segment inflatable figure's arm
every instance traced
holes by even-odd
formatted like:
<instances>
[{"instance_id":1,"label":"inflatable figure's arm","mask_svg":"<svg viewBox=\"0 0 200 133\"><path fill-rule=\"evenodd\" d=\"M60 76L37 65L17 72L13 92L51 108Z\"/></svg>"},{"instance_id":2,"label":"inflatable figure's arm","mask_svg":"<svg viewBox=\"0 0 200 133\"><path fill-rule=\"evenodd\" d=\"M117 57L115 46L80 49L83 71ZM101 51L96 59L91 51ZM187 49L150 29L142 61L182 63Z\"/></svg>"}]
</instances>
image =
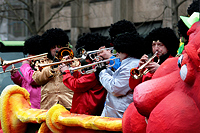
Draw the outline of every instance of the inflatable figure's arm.
<instances>
[{"instance_id":1,"label":"inflatable figure's arm","mask_svg":"<svg viewBox=\"0 0 200 133\"><path fill-rule=\"evenodd\" d=\"M146 81L142 83L135 87L133 99L136 107L141 114L147 117L148 117L150 113L154 108L163 98L174 90L176 84L181 80L179 72L180 72L180 68L179 70L177 63L178 58L172 58L167 60L157 69L157 70L154 74L151 80ZM164 82L167 81L169 82Z\"/></svg>"},{"instance_id":2,"label":"inflatable figure's arm","mask_svg":"<svg viewBox=\"0 0 200 133\"><path fill-rule=\"evenodd\" d=\"M166 80L170 80L165 78L167 77L161 77L163 78L156 79L152 79L144 82L135 87L133 99L136 107L139 113L147 117L148 117L151 112L158 103L166 96L173 91L173 83L169 84L170 83L165 84L161 81Z\"/></svg>"}]
</instances>

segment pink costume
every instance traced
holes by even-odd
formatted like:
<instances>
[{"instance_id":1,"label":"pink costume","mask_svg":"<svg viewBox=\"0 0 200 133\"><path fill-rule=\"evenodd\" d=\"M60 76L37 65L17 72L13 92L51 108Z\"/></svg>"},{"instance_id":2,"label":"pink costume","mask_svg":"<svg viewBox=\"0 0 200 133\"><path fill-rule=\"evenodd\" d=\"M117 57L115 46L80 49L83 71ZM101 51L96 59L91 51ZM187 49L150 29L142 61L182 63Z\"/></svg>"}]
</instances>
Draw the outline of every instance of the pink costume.
<instances>
[{"instance_id":1,"label":"pink costume","mask_svg":"<svg viewBox=\"0 0 200 133\"><path fill-rule=\"evenodd\" d=\"M14 75L11 75L11 79L12 79L14 83L20 86L25 88L30 94L30 97L31 107L34 108L40 109L41 93L41 89L40 85L36 85L38 84L32 79L32 74L33 76L34 71L30 66L29 64L23 64L20 68L20 70L22 74L23 75L21 75L18 70Z\"/></svg>"}]
</instances>

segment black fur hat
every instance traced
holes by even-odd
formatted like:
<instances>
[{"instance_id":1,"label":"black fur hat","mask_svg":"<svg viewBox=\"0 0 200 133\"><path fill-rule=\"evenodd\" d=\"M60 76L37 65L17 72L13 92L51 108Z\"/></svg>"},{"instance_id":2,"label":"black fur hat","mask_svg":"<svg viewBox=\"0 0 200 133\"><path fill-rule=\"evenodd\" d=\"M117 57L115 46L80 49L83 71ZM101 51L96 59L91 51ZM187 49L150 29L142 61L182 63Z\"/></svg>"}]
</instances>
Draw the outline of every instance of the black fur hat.
<instances>
[{"instance_id":1,"label":"black fur hat","mask_svg":"<svg viewBox=\"0 0 200 133\"><path fill-rule=\"evenodd\" d=\"M69 39L65 31L59 28L52 28L43 33L41 40L42 44L46 47L46 50L48 53L47 57L51 59L53 59L53 58L50 52L50 49L56 45L61 45L62 47L66 47L68 45L69 41Z\"/></svg>"},{"instance_id":2,"label":"black fur hat","mask_svg":"<svg viewBox=\"0 0 200 133\"><path fill-rule=\"evenodd\" d=\"M155 41L159 40L161 42L165 45L168 51L168 53L172 55L173 56L175 56L177 54L177 50L179 46L179 41L174 31L168 27L164 28L157 28L151 31L145 38L145 45L148 50L149 53L152 53L152 42Z\"/></svg>"},{"instance_id":3,"label":"black fur hat","mask_svg":"<svg viewBox=\"0 0 200 133\"><path fill-rule=\"evenodd\" d=\"M181 18L178 22L177 26L178 28L179 36L181 34L184 38L188 40L189 39L189 35L188 37L187 32L189 29L182 20Z\"/></svg>"},{"instance_id":4,"label":"black fur hat","mask_svg":"<svg viewBox=\"0 0 200 133\"><path fill-rule=\"evenodd\" d=\"M110 39L111 37L111 42L113 42L116 37L121 34L128 32L138 33L135 27L134 23L131 22L124 19L122 20L121 20L113 24L111 24L109 31Z\"/></svg>"},{"instance_id":5,"label":"black fur hat","mask_svg":"<svg viewBox=\"0 0 200 133\"><path fill-rule=\"evenodd\" d=\"M41 36L37 35L35 35L31 37L26 40L25 40L23 49L23 53L25 54L29 54L36 55L44 53L44 51L40 42Z\"/></svg>"},{"instance_id":6,"label":"black fur hat","mask_svg":"<svg viewBox=\"0 0 200 133\"><path fill-rule=\"evenodd\" d=\"M85 35L85 33L80 37L79 38L77 42L77 45L75 46L76 50L81 49L79 48L83 48L87 51L98 50L101 46L110 47L110 42L109 38L98 33L86 33Z\"/></svg>"},{"instance_id":7,"label":"black fur hat","mask_svg":"<svg viewBox=\"0 0 200 133\"><path fill-rule=\"evenodd\" d=\"M129 32L122 34L117 37L114 41L113 44L114 44L114 48L119 54L119 52L126 53L131 57L134 57L140 59L144 53L144 41L143 36L142 38L139 34L135 34L135 32L133 32L127 33Z\"/></svg>"},{"instance_id":8,"label":"black fur hat","mask_svg":"<svg viewBox=\"0 0 200 133\"><path fill-rule=\"evenodd\" d=\"M200 12L200 11L199 7L200 9L199 4L199 0L193 0L193 1L189 6L187 10L188 16L190 16L195 12Z\"/></svg>"}]
</instances>

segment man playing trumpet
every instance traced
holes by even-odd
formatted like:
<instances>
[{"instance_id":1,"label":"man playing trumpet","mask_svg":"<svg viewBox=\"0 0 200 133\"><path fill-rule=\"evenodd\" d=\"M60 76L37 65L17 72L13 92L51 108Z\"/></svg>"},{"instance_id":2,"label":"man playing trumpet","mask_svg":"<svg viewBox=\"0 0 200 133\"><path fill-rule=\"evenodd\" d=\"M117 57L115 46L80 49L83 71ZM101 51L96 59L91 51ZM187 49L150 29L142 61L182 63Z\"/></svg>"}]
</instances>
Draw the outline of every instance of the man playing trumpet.
<instances>
[{"instance_id":1,"label":"man playing trumpet","mask_svg":"<svg viewBox=\"0 0 200 133\"><path fill-rule=\"evenodd\" d=\"M72 76L71 74L68 66L64 64L59 67L61 71L61 72L65 73L63 76L63 82L67 87L73 91L74 91L74 94L72 102L72 107L70 111L72 113L82 114L93 115L101 115L104 105L107 92L96 78L95 73L86 74L82 74L78 71L74 71ZM108 38L101 35L97 33L87 33L80 37L77 42L76 49L76 50L80 50L83 49L87 51L91 51L96 50L103 45L109 45L109 41ZM94 58L90 58L88 54L86 57L86 62L88 63L92 63Z\"/></svg>"},{"instance_id":2,"label":"man playing trumpet","mask_svg":"<svg viewBox=\"0 0 200 133\"><path fill-rule=\"evenodd\" d=\"M141 70L142 73L144 70L144 69L148 69L149 72L144 74L140 74L141 78L135 79L134 74L134 67L131 71L131 75L129 79L129 85L131 89L134 89L136 85L147 80L151 79L153 75L162 63L168 58L174 57L176 54L179 44L179 43L178 39L173 30L167 27L168 28L157 28L153 30L146 36L145 41L145 45L147 49L146 53L148 53L155 54L157 51L157 57L152 60L154 61L152 61L147 64L146 64L145 68ZM139 68L148 61L148 54L147 56L146 54L142 56L139 62ZM150 51L147 51L151 49L151 53Z\"/></svg>"},{"instance_id":3,"label":"man playing trumpet","mask_svg":"<svg viewBox=\"0 0 200 133\"><path fill-rule=\"evenodd\" d=\"M109 117L122 118L125 110L126 110L129 105L129 104L133 102L133 91L130 89L129 84L130 71L132 67L137 67L139 63L139 58L145 53L142 53L143 43L143 38L137 34L133 32L128 33L128 32L120 35L114 40L113 45L114 43L114 48L117 52L117 56L119 57L121 64L120 66L115 72L108 68L103 70L99 71L99 80L104 87L107 91L108 93L106 98L106 102L102 113L101 116L105 117Z\"/></svg>"},{"instance_id":4,"label":"man playing trumpet","mask_svg":"<svg viewBox=\"0 0 200 133\"><path fill-rule=\"evenodd\" d=\"M119 21L118 21L113 24L112 23L109 29L109 35L111 39L111 41L110 45L113 46L113 43L116 38L120 35L128 32L130 33L131 32L137 34L138 34L138 33L134 24L130 21L124 19ZM113 56L110 50L104 50L99 53L99 56L103 57L105 59L112 59L116 57L114 56ZM110 68L114 71L118 69L120 67L121 63L119 59L115 59L115 61L110 61L109 64L112 65L114 64L115 65ZM102 47L99 49L103 49L106 47Z\"/></svg>"}]
</instances>

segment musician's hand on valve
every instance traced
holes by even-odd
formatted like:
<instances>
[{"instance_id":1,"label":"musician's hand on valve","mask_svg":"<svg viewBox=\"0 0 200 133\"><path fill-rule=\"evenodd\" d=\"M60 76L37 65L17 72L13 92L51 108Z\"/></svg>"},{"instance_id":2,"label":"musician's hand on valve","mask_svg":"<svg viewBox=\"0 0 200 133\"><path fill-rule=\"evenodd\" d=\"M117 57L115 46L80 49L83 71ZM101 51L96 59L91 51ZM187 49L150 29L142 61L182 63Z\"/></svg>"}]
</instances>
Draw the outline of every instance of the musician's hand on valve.
<instances>
[{"instance_id":1,"label":"musician's hand on valve","mask_svg":"<svg viewBox=\"0 0 200 133\"><path fill-rule=\"evenodd\" d=\"M158 63L154 62L151 62L146 66L147 70L148 68L150 73L155 73L155 72L159 67L160 65Z\"/></svg>"},{"instance_id":2,"label":"musician's hand on valve","mask_svg":"<svg viewBox=\"0 0 200 133\"><path fill-rule=\"evenodd\" d=\"M12 68L10 72L12 76L13 75L19 70L16 70L14 65L12 65Z\"/></svg>"},{"instance_id":3,"label":"musician's hand on valve","mask_svg":"<svg viewBox=\"0 0 200 133\"><path fill-rule=\"evenodd\" d=\"M139 66L142 66L145 62L146 64L146 62L148 59L148 55L144 54L140 59L139 64Z\"/></svg>"},{"instance_id":4,"label":"musician's hand on valve","mask_svg":"<svg viewBox=\"0 0 200 133\"><path fill-rule=\"evenodd\" d=\"M108 59L112 56L111 51L112 50L103 50L97 54L99 55L97 56L100 56L104 58L104 59ZM105 49L105 46L101 47L98 49Z\"/></svg>"},{"instance_id":5,"label":"musician's hand on valve","mask_svg":"<svg viewBox=\"0 0 200 133\"><path fill-rule=\"evenodd\" d=\"M65 72L63 71L69 70L69 66L64 64L63 62L59 67L59 70L63 73Z\"/></svg>"}]
</instances>

